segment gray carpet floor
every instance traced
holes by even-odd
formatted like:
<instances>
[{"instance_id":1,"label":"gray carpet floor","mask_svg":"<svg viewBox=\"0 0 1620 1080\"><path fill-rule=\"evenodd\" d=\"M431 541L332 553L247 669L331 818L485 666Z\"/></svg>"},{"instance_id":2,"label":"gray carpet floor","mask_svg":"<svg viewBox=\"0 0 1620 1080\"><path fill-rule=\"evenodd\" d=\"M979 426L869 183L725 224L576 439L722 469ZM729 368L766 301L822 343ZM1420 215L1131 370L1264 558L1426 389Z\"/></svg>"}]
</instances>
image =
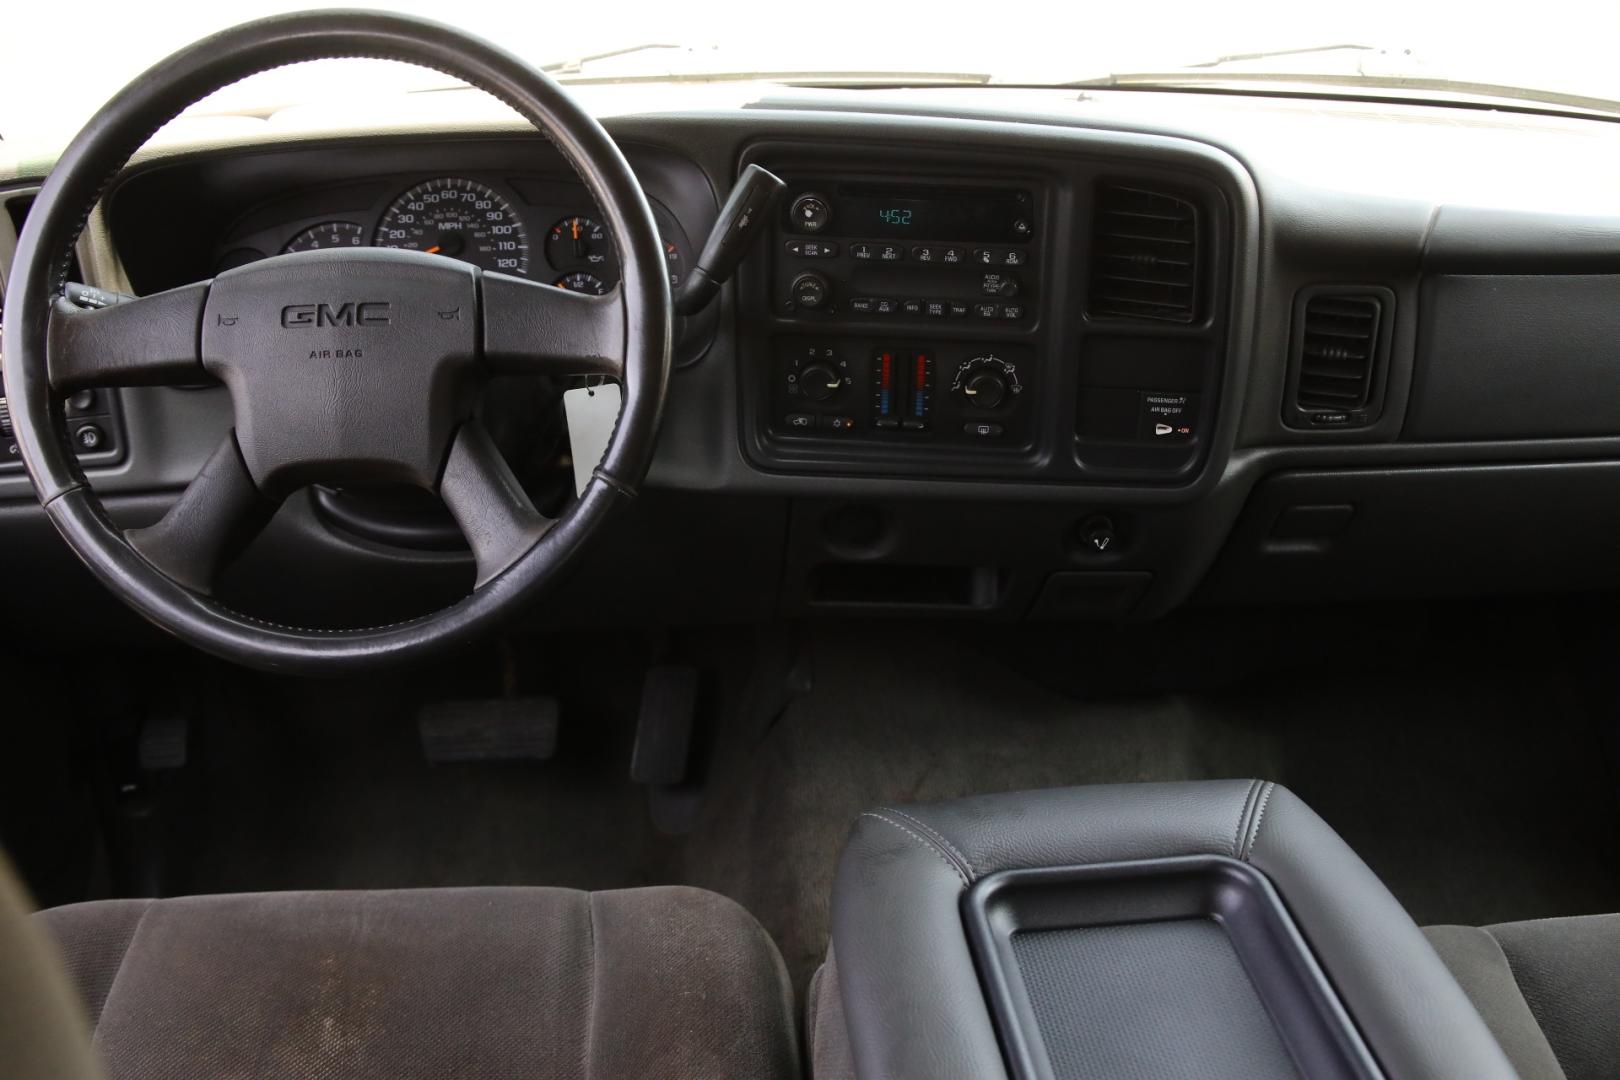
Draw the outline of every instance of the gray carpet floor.
<instances>
[{"instance_id":1,"label":"gray carpet floor","mask_svg":"<svg viewBox=\"0 0 1620 1080\"><path fill-rule=\"evenodd\" d=\"M1544 655L1526 657L1512 649L1432 649L1417 634L1414 653L1351 677L1337 660L1307 652L1299 669L1259 674L1223 688L1085 698L1071 692L1087 679L1087 663L1077 658L1061 691L1028 676L1029 655L938 632L913 633L902 650L879 627L824 629L814 635L814 689L794 702L756 744L723 743L722 783L687 851L687 877L740 899L759 915L778 942L801 988L824 952L830 885L842 839L860 810L881 803L1073 784L1261 776L1289 784L1347 838L1419 921L1474 923L1620 909L1620 804L1600 733L1571 690L1571 679Z\"/></svg>"},{"instance_id":2,"label":"gray carpet floor","mask_svg":"<svg viewBox=\"0 0 1620 1080\"><path fill-rule=\"evenodd\" d=\"M299 683L207 667L198 682L191 765L155 785L168 840L164 892L485 884L542 884L597 888L688 881L742 901L777 940L801 991L825 950L828 893L842 839L859 811L880 803L1083 783L1262 776L1290 784L1348 839L1420 921L1473 923L1620 909L1620 810L1602 723L1580 696L1556 634L1523 635L1523 613L1447 611L1443 616L1203 613L1136 630L970 627L965 624L819 623L806 630L808 688L779 711L743 709L736 676L717 694L700 809L688 835L667 835L653 825L646 790L627 780L641 673L654 651L618 642L538 643L508 666L506 678L558 693L564 705L559 753L548 763L428 765L419 753L413 713L423 698L487 692L489 672L455 678L431 668L360 681ZM753 630L684 635L674 657L737 673L756 642Z\"/></svg>"}]
</instances>

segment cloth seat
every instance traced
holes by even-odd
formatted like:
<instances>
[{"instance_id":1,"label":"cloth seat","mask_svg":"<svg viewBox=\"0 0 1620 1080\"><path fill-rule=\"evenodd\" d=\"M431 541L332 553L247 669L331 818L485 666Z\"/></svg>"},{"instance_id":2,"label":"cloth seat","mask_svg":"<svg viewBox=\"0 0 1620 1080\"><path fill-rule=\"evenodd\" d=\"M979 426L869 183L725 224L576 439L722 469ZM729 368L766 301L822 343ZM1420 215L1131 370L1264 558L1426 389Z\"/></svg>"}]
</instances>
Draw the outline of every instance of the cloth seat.
<instances>
[{"instance_id":1,"label":"cloth seat","mask_svg":"<svg viewBox=\"0 0 1620 1080\"><path fill-rule=\"evenodd\" d=\"M47 910L36 916L59 946L93 1026L93 1043L111 1080L219 1077L300 1080L547 1078L791 1078L798 1072L791 992L778 951L757 922L733 901L698 889L665 887L591 893L553 888L490 888L276 893L92 902Z\"/></svg>"},{"instance_id":2,"label":"cloth seat","mask_svg":"<svg viewBox=\"0 0 1620 1080\"><path fill-rule=\"evenodd\" d=\"M1523 1080L1611 1080L1620 1074L1620 913L1502 924L1486 927L1438 926L1426 928L1425 934L1476 1006Z\"/></svg>"}]
</instances>

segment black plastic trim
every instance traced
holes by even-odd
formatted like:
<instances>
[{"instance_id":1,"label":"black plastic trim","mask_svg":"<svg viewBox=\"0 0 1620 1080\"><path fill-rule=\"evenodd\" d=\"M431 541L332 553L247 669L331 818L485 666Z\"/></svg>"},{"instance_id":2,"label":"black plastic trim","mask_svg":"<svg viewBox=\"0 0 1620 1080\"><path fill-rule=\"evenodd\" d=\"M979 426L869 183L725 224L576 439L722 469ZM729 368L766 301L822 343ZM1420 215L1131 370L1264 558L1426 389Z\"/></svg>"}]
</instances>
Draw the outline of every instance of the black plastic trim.
<instances>
[{"instance_id":1,"label":"black plastic trim","mask_svg":"<svg viewBox=\"0 0 1620 1080\"><path fill-rule=\"evenodd\" d=\"M1380 1080L1384 1076L1268 878L1249 865L1226 857L1193 856L1091 865L1002 871L983 878L963 895L962 910L969 942L994 1016L1009 1069L1016 1080L1053 1080L1054 1076L1012 946L1013 935L1022 932L1200 918L1212 919L1225 932L1305 1080ZM1076 971L1077 982L1094 977L1092 973Z\"/></svg>"}]
</instances>

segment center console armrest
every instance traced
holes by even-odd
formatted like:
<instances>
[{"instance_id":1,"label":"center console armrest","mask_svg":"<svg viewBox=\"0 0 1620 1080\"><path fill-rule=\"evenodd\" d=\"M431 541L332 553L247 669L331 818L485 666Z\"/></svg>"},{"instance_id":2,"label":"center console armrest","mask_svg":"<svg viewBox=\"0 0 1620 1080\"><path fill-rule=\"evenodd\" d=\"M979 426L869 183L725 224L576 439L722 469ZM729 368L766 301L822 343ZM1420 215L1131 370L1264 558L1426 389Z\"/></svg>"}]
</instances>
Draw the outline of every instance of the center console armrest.
<instances>
[{"instance_id":1,"label":"center console armrest","mask_svg":"<svg viewBox=\"0 0 1620 1080\"><path fill-rule=\"evenodd\" d=\"M965 926L965 898L978 881L1006 872L1181 860L1180 866L1230 867L1267 896L1342 1019L1348 1014L1348 1037L1386 1078L1514 1080L1516 1074L1483 1021L1413 921L1373 873L1329 826L1287 789L1268 782L1239 780L1087 787L995 795L869 811L858 818L839 865L832 898L832 945L837 957L836 978L855 1073L862 1080L983 1080L1008 1076L1007 1032L998 1030L982 948L977 960ZM1081 971L1086 995L1108 994L1107 972ZM1256 963L1238 951L1252 980ZM1155 916L1147 912L1124 921L1146 923Z\"/></svg>"}]
</instances>

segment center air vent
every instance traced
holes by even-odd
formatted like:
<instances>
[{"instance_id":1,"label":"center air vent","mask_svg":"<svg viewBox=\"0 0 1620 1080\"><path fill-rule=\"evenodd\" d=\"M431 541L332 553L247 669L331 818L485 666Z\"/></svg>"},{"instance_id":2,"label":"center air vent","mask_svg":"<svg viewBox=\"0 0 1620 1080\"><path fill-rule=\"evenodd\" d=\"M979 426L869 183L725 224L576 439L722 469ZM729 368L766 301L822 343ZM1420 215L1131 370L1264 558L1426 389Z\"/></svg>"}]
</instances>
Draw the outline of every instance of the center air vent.
<instances>
[{"instance_id":1,"label":"center air vent","mask_svg":"<svg viewBox=\"0 0 1620 1080\"><path fill-rule=\"evenodd\" d=\"M1357 426L1376 420L1389 338L1389 316L1393 308L1393 295L1386 289L1375 287L1348 288L1320 287L1302 291L1296 305L1291 361L1290 423L1300 427Z\"/></svg>"},{"instance_id":2,"label":"center air vent","mask_svg":"<svg viewBox=\"0 0 1620 1080\"><path fill-rule=\"evenodd\" d=\"M1093 317L1117 317L1191 324L1197 315L1199 222L1196 205L1184 198L1128 184L1108 183L1096 188L1092 241L1089 311Z\"/></svg>"}]
</instances>

